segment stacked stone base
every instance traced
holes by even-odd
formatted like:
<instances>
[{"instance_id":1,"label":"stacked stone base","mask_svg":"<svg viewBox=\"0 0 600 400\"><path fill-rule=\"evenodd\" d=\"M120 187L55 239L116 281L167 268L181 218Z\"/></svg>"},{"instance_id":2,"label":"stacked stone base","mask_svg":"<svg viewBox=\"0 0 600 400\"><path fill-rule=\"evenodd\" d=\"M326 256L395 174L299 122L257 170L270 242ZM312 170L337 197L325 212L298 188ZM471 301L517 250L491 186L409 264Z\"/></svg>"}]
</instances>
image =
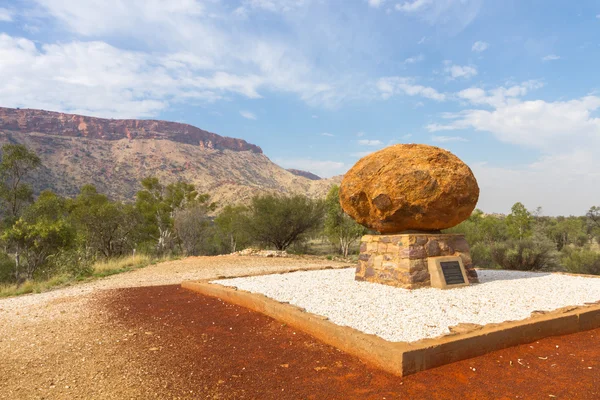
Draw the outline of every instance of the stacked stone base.
<instances>
[{"instance_id":1,"label":"stacked stone base","mask_svg":"<svg viewBox=\"0 0 600 400\"><path fill-rule=\"evenodd\" d=\"M456 256L461 258L470 283L478 283L478 278L471 259L469 246L463 234L444 234L406 233L408 234L384 235L366 235L362 237L360 249L359 264L356 269L355 280L372 282L410 289L430 286L430 277L428 269L428 257Z\"/></svg>"}]
</instances>

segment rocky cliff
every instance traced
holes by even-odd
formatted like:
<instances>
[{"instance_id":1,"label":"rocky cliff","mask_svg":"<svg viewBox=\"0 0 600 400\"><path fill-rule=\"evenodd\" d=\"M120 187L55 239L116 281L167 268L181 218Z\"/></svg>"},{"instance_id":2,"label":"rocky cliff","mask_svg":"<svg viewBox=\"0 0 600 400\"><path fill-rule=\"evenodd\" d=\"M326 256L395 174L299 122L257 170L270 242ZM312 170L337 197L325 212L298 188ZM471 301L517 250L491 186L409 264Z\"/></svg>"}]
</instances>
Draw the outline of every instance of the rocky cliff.
<instances>
[{"instance_id":1,"label":"rocky cliff","mask_svg":"<svg viewBox=\"0 0 600 400\"><path fill-rule=\"evenodd\" d=\"M322 178L310 172L301 170L293 169L287 169L287 171L297 176L305 177L306 178L312 180L321 180Z\"/></svg>"},{"instance_id":2,"label":"rocky cliff","mask_svg":"<svg viewBox=\"0 0 600 400\"><path fill-rule=\"evenodd\" d=\"M168 140L186 144L197 145L202 148L219 150L248 151L256 153L262 153L261 148L243 140L220 136L187 124L173 122L153 120L130 120L107 119L60 113L41 110L0 108L0 130L25 133L33 132L60 136L103 140L140 139Z\"/></svg>"},{"instance_id":3,"label":"rocky cliff","mask_svg":"<svg viewBox=\"0 0 600 400\"><path fill-rule=\"evenodd\" d=\"M104 119L36 110L21 110L0 108L0 145L7 143L21 143L26 145L41 157L43 165L33 177L34 188L37 193L47 188L65 196L75 196L83 184L93 184L102 192L116 199L132 201L136 192L141 189L140 180L148 176L156 176L165 182L184 181L193 183L201 192L210 193L212 200L222 205L248 201L253 195L263 193L302 193L315 198L325 196L332 184L341 182L341 177L319 180L313 180L289 172L275 164L263 154L259 147L239 139L223 137L189 125L162 121Z\"/></svg>"}]
</instances>

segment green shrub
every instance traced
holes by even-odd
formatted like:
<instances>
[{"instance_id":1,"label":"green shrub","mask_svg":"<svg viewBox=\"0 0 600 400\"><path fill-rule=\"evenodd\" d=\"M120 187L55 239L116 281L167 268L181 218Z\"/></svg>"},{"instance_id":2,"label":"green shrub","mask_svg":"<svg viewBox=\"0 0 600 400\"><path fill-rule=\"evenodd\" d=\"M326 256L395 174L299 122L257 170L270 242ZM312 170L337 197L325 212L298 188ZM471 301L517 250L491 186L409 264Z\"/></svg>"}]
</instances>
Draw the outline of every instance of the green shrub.
<instances>
[{"instance_id":1,"label":"green shrub","mask_svg":"<svg viewBox=\"0 0 600 400\"><path fill-rule=\"evenodd\" d=\"M530 239L523 240L514 240L508 241L494 245L491 250L491 254L493 259L502 269L528 271L551 270L556 269L558 265L556 262L556 255L552 243Z\"/></svg>"},{"instance_id":2,"label":"green shrub","mask_svg":"<svg viewBox=\"0 0 600 400\"><path fill-rule=\"evenodd\" d=\"M60 275L65 275L77 278L90 276L92 274L93 270L94 259L82 249L74 249L76 250L62 251L51 257L51 264L53 265L54 273Z\"/></svg>"},{"instance_id":3,"label":"green shrub","mask_svg":"<svg viewBox=\"0 0 600 400\"><path fill-rule=\"evenodd\" d=\"M492 249L487 245L483 243L477 243L470 248L470 251L474 266L482 268L498 268L492 256Z\"/></svg>"},{"instance_id":4,"label":"green shrub","mask_svg":"<svg viewBox=\"0 0 600 400\"><path fill-rule=\"evenodd\" d=\"M11 283L15 281L15 261L8 255L6 253L0 252L0 283Z\"/></svg>"},{"instance_id":5,"label":"green shrub","mask_svg":"<svg viewBox=\"0 0 600 400\"><path fill-rule=\"evenodd\" d=\"M587 249L574 249L566 248L561 259L561 262L567 271L572 273L587 274L600 275L600 253Z\"/></svg>"}]
</instances>

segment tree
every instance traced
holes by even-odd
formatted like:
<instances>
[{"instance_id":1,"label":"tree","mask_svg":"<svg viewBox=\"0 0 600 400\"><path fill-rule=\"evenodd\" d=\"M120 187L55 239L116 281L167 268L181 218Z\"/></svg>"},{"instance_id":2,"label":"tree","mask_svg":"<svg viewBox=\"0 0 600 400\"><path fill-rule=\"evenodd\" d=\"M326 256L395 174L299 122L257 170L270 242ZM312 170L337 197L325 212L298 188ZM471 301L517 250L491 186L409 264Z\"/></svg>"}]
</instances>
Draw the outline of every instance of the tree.
<instances>
[{"instance_id":1,"label":"tree","mask_svg":"<svg viewBox=\"0 0 600 400\"><path fill-rule=\"evenodd\" d=\"M506 222L509 235L515 239L522 240L531 236L532 234L532 227L534 219L532 215L525 207L522 203L518 202L511 207L511 214L507 215Z\"/></svg>"},{"instance_id":2,"label":"tree","mask_svg":"<svg viewBox=\"0 0 600 400\"><path fill-rule=\"evenodd\" d=\"M225 245L227 253L232 253L236 251L239 246L246 246L250 241L248 207L240 205L236 206L227 205L221 212L214 221L217 229L217 234L219 235L221 242Z\"/></svg>"},{"instance_id":3,"label":"tree","mask_svg":"<svg viewBox=\"0 0 600 400\"><path fill-rule=\"evenodd\" d=\"M49 257L70 246L74 243L75 231L69 221L64 199L49 191L44 191L32 205L24 211L23 215L8 229L4 232L2 239L15 249L15 277L18 283L23 275L27 279L33 279L35 272L47 263Z\"/></svg>"},{"instance_id":4,"label":"tree","mask_svg":"<svg viewBox=\"0 0 600 400\"><path fill-rule=\"evenodd\" d=\"M9 224L16 220L20 215L22 210L25 206L33 201L33 191L30 185L24 182L24 180L30 172L38 168L41 164L39 157L25 146L20 144L5 144L2 148L2 159L0 163L0 198L2 201Z\"/></svg>"},{"instance_id":5,"label":"tree","mask_svg":"<svg viewBox=\"0 0 600 400\"><path fill-rule=\"evenodd\" d=\"M506 240L508 236L505 220L492 215L485 215L480 209L475 209L468 219L462 222L457 226L445 231L449 233L459 233L464 234L466 239L471 246L482 243L487 246L499 241Z\"/></svg>"},{"instance_id":6,"label":"tree","mask_svg":"<svg viewBox=\"0 0 600 400\"><path fill-rule=\"evenodd\" d=\"M206 239L210 236L211 226L210 221L207 215L207 208L200 204L192 204L192 205L176 211L174 217L174 230L180 241L185 254L189 256L196 256L202 254L206 248Z\"/></svg>"},{"instance_id":7,"label":"tree","mask_svg":"<svg viewBox=\"0 0 600 400\"><path fill-rule=\"evenodd\" d=\"M106 258L123 255L135 248L138 230L142 222L141 215L132 205L110 201L107 196L98 193L95 187L91 185L86 185L80 189L80 193L72 203L72 218L81 234L80 238L84 244L93 254L100 253Z\"/></svg>"},{"instance_id":8,"label":"tree","mask_svg":"<svg viewBox=\"0 0 600 400\"><path fill-rule=\"evenodd\" d=\"M209 203L209 194L199 194L196 190L194 185L183 182L177 182L165 186L155 177L146 177L141 182L143 189L136 194L136 208L144 218L144 226L142 232L144 236L155 243L156 251L160 254L172 251L178 241L173 228L174 216L177 211L189 206L196 204L204 206L209 210L213 210L217 206L213 203Z\"/></svg>"},{"instance_id":9,"label":"tree","mask_svg":"<svg viewBox=\"0 0 600 400\"><path fill-rule=\"evenodd\" d=\"M577 217L571 217L567 218L563 217L558 217L549 220L544 228L544 230L547 235L555 244L558 251L571 244L584 244L587 239L587 235L585 233L585 222L581 219Z\"/></svg>"},{"instance_id":10,"label":"tree","mask_svg":"<svg viewBox=\"0 0 600 400\"><path fill-rule=\"evenodd\" d=\"M600 207L598 206L592 206L588 212L587 211L586 217L588 218L592 225L596 226L596 227L600 228Z\"/></svg>"},{"instance_id":11,"label":"tree","mask_svg":"<svg viewBox=\"0 0 600 400\"><path fill-rule=\"evenodd\" d=\"M339 186L335 185L330 190L325 201L325 213L324 232L332 244L339 246L340 251L344 257L348 256L349 247L368 231L367 229L355 221L344 212L340 204L339 197Z\"/></svg>"},{"instance_id":12,"label":"tree","mask_svg":"<svg viewBox=\"0 0 600 400\"><path fill-rule=\"evenodd\" d=\"M299 240L307 233L318 228L323 218L324 208L323 202L318 200L312 200L302 195L285 196L277 195L265 195L253 197L251 206L249 226L251 234L256 241L272 245L278 250L285 250L293 243Z\"/></svg>"}]
</instances>

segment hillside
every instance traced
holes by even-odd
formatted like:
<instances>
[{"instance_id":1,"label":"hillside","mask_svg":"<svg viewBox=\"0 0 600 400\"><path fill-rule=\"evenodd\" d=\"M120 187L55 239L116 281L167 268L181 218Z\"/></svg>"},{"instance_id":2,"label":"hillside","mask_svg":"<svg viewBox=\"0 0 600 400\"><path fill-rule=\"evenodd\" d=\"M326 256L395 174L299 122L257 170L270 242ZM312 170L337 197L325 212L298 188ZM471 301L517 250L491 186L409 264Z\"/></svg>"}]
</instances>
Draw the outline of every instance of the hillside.
<instances>
[{"instance_id":1,"label":"hillside","mask_svg":"<svg viewBox=\"0 0 600 400\"><path fill-rule=\"evenodd\" d=\"M75 196L82 185L90 183L113 198L123 200L132 200L139 189L139 181L146 176L156 176L165 182L186 181L193 183L203 192L210 193L212 199L221 205L249 200L256 193L270 192L289 193L304 193L312 197L320 197L325 195L333 183L339 183L341 177L319 180L313 180L293 174L270 161L259 147L242 140L220 136L186 124L162 121L144 120L114 120L36 110L0 108L0 143L23 143L40 155L44 166L34 177L34 188L36 192L49 188L64 196Z\"/></svg>"}]
</instances>

